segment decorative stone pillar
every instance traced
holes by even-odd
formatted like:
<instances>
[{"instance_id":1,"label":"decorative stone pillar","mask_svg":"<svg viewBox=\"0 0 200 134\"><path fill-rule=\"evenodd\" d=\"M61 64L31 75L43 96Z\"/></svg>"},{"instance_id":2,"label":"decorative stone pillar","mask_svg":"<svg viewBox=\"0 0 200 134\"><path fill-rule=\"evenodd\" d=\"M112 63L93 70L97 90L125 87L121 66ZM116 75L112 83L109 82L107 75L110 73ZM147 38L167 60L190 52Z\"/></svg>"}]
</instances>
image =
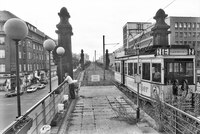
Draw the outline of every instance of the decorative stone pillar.
<instances>
[{"instance_id":1,"label":"decorative stone pillar","mask_svg":"<svg viewBox=\"0 0 200 134\"><path fill-rule=\"evenodd\" d=\"M171 32L167 30L171 27L165 23L165 18L169 15L165 14L165 13L163 9L159 9L156 14L154 18L156 21L156 22L153 28L151 29L152 33L151 35L153 36L153 43L154 41L153 45L156 46L166 46L170 45L168 43L168 34Z\"/></svg>"},{"instance_id":2,"label":"decorative stone pillar","mask_svg":"<svg viewBox=\"0 0 200 134\"><path fill-rule=\"evenodd\" d=\"M80 56L81 57L80 62L82 71L83 69L84 71L84 52L82 48Z\"/></svg>"},{"instance_id":3,"label":"decorative stone pillar","mask_svg":"<svg viewBox=\"0 0 200 134\"><path fill-rule=\"evenodd\" d=\"M109 68L110 61L108 51L108 49L106 49L106 64L105 69L108 70Z\"/></svg>"},{"instance_id":4,"label":"decorative stone pillar","mask_svg":"<svg viewBox=\"0 0 200 134\"><path fill-rule=\"evenodd\" d=\"M54 49L53 56L54 54L54 58L55 62L56 60L57 66L58 84L60 84L62 79L60 78L63 78L65 73L68 72L71 77L73 78L73 70L72 55L71 38L72 34L73 35L72 31L72 27L70 23L69 22L70 15L65 7L63 7L58 14L60 18L60 22L56 26L58 30L56 30L56 32L58 35L58 46ZM62 74L58 73L60 72L60 64L58 64L59 62L59 57L56 52L55 53L57 47L63 47L65 49L65 53L63 54L61 63L62 67Z\"/></svg>"}]
</instances>

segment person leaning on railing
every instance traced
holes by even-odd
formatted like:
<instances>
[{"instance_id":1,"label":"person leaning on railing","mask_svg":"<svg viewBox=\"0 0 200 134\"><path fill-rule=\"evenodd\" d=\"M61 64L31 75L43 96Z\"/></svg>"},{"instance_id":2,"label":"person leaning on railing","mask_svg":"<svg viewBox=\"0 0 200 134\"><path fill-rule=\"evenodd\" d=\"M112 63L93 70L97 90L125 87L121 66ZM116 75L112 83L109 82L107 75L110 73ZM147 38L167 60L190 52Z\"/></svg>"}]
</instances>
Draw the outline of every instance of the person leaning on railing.
<instances>
[{"instance_id":1,"label":"person leaning on railing","mask_svg":"<svg viewBox=\"0 0 200 134\"><path fill-rule=\"evenodd\" d=\"M77 81L75 80L74 80L70 77L68 73L65 73L65 80L63 81L66 81L69 85L69 91L70 97L71 99L75 99L75 95L74 86L74 81Z\"/></svg>"}]
</instances>

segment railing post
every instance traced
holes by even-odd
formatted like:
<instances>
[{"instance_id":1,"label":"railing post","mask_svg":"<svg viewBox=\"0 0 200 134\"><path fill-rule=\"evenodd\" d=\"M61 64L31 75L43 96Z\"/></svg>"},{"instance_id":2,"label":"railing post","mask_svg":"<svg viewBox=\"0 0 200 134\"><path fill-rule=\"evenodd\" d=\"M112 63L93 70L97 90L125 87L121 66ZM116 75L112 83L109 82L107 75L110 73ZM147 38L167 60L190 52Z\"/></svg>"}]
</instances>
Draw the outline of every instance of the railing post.
<instances>
[{"instance_id":1,"label":"railing post","mask_svg":"<svg viewBox=\"0 0 200 134\"><path fill-rule=\"evenodd\" d=\"M176 109L175 112L175 134L178 134L179 133L178 128L178 122L177 124L178 118L177 119L178 114Z\"/></svg>"},{"instance_id":2,"label":"railing post","mask_svg":"<svg viewBox=\"0 0 200 134\"><path fill-rule=\"evenodd\" d=\"M53 102L54 112L54 116L56 113L56 108L55 104L56 106L55 101L55 91L53 94Z\"/></svg>"},{"instance_id":3,"label":"railing post","mask_svg":"<svg viewBox=\"0 0 200 134\"><path fill-rule=\"evenodd\" d=\"M35 129L37 134L39 134L39 133L38 130L39 132L38 127L38 122L37 117L38 119L38 115L39 114L35 113L36 118L35 119L36 125L36 129Z\"/></svg>"},{"instance_id":4,"label":"railing post","mask_svg":"<svg viewBox=\"0 0 200 134\"><path fill-rule=\"evenodd\" d=\"M43 115L43 124L46 124L46 114L45 101L42 102Z\"/></svg>"}]
</instances>

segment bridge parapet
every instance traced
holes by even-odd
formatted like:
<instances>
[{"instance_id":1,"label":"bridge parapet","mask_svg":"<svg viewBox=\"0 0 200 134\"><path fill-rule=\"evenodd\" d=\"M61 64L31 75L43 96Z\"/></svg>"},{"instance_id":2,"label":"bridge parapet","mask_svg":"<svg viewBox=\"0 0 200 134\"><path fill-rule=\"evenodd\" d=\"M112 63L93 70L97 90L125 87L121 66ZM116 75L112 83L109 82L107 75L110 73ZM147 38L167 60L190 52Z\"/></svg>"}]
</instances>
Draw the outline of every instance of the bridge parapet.
<instances>
[{"instance_id":1,"label":"bridge parapet","mask_svg":"<svg viewBox=\"0 0 200 134\"><path fill-rule=\"evenodd\" d=\"M55 116L58 111L58 104L64 102L64 95L68 95L69 91L67 82L63 82L54 90L50 93L48 94L42 99L28 110L21 116L10 124L9 126L2 131L2 134L9 134L13 133L18 134L23 134L27 133L32 134L38 134L43 125L50 124L52 120Z\"/></svg>"}]
</instances>

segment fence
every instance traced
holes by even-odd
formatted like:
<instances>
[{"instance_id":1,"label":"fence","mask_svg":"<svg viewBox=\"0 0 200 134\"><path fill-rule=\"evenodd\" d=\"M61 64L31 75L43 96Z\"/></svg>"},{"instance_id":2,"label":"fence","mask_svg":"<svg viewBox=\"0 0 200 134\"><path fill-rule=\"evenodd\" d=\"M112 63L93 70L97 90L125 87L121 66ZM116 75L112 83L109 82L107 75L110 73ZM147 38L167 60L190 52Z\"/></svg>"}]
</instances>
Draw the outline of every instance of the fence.
<instances>
[{"instance_id":1,"label":"fence","mask_svg":"<svg viewBox=\"0 0 200 134\"><path fill-rule=\"evenodd\" d=\"M64 82L57 87L57 88L47 95L32 107L22 116L12 123L6 128L1 132L4 134L15 134L15 133L19 134L23 134L27 132L29 129L28 134L39 134L40 129L43 125L50 124L51 121L56 114L58 107L57 109L58 104L62 102L63 100L63 95L68 94L68 84L65 82Z\"/></svg>"}]
</instances>

